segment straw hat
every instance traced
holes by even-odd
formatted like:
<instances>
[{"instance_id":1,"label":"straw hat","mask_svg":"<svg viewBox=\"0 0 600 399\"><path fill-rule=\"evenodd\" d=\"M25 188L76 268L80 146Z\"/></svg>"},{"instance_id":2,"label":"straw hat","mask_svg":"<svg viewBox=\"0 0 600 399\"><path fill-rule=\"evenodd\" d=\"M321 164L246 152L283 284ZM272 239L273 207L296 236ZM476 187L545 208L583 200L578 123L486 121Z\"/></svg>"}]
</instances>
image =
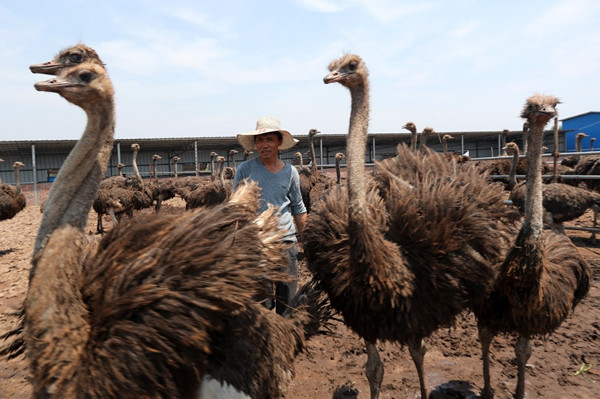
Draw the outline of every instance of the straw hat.
<instances>
[{"instance_id":1,"label":"straw hat","mask_svg":"<svg viewBox=\"0 0 600 399\"><path fill-rule=\"evenodd\" d=\"M256 129L252 131L238 134L237 139L241 146L246 150L250 151L255 149L254 136L274 132L280 132L282 136L282 143L279 149L282 150L286 150L295 146L298 140L293 138L291 134L287 130L283 130L281 127L280 121L272 117L266 116L259 119L256 124Z\"/></svg>"}]
</instances>

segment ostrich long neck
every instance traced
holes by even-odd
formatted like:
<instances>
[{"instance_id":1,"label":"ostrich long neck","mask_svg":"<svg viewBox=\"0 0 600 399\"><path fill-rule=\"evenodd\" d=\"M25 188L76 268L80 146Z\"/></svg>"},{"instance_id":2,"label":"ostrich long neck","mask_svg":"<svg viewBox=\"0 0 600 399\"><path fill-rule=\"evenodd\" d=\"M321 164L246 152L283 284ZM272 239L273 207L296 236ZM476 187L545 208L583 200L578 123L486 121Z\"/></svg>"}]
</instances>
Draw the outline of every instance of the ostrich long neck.
<instances>
[{"instance_id":1,"label":"ostrich long neck","mask_svg":"<svg viewBox=\"0 0 600 399\"><path fill-rule=\"evenodd\" d=\"M36 240L28 290L25 305L25 332L28 358L31 365L34 397L47 397L54 381L70 379L67 368L75 363L88 339L90 329L87 309L82 298L80 287L81 261L85 246L85 236L83 232L91 206L101 180L104 176L112 149L114 126L113 102L112 98L87 109L88 121L85 132L65 161L50 191Z\"/></svg>"},{"instance_id":2,"label":"ostrich long neck","mask_svg":"<svg viewBox=\"0 0 600 399\"><path fill-rule=\"evenodd\" d=\"M417 140L417 134L416 130L411 130L411 150L414 154L416 152Z\"/></svg>"},{"instance_id":3,"label":"ostrich long neck","mask_svg":"<svg viewBox=\"0 0 600 399\"><path fill-rule=\"evenodd\" d=\"M312 162L311 169L312 167L312 174L315 175L319 172L318 171L316 160L316 155L314 147L314 136L313 134L309 134L309 144L310 154Z\"/></svg>"},{"instance_id":4,"label":"ostrich long neck","mask_svg":"<svg viewBox=\"0 0 600 399\"><path fill-rule=\"evenodd\" d=\"M509 181L508 185L510 191L513 189L516 183L516 173L518 165L519 157L519 151L515 151L513 155L513 157L510 171L509 176Z\"/></svg>"},{"instance_id":5,"label":"ostrich long neck","mask_svg":"<svg viewBox=\"0 0 600 399\"><path fill-rule=\"evenodd\" d=\"M216 174L215 169L215 161L214 156L211 156L211 181L214 181L215 179Z\"/></svg>"},{"instance_id":6,"label":"ostrich long neck","mask_svg":"<svg viewBox=\"0 0 600 399\"><path fill-rule=\"evenodd\" d=\"M21 193L20 176L20 167L18 167L14 169L15 175L15 179L16 193L19 194Z\"/></svg>"},{"instance_id":7,"label":"ostrich long neck","mask_svg":"<svg viewBox=\"0 0 600 399\"><path fill-rule=\"evenodd\" d=\"M528 223L534 238L540 237L543 229L543 197L542 192L541 163L541 158L544 123L531 123L531 129L529 135L529 150L527 156L528 167L527 170L526 182L525 223Z\"/></svg>"},{"instance_id":8,"label":"ostrich long neck","mask_svg":"<svg viewBox=\"0 0 600 399\"><path fill-rule=\"evenodd\" d=\"M100 182L104 176L112 150L114 131L114 104L112 100L93 105L86 111L88 120L84 133L63 164L50 190L43 215L34 246L34 255L40 250L45 239L55 230L65 225L71 225L83 231L87 223L88 213L96 194Z\"/></svg>"},{"instance_id":9,"label":"ostrich long neck","mask_svg":"<svg viewBox=\"0 0 600 399\"><path fill-rule=\"evenodd\" d=\"M336 158L336 179L336 184L339 185L341 181L341 175L340 164L341 160L338 158Z\"/></svg>"},{"instance_id":10,"label":"ostrich long neck","mask_svg":"<svg viewBox=\"0 0 600 399\"><path fill-rule=\"evenodd\" d=\"M137 161L138 149L134 149L132 157L132 161L133 167L135 174L140 181L140 182L143 186L143 180L141 176L138 168Z\"/></svg>"},{"instance_id":11,"label":"ostrich long neck","mask_svg":"<svg viewBox=\"0 0 600 399\"><path fill-rule=\"evenodd\" d=\"M157 159L153 159L153 169L154 179L155 183L158 183L157 166Z\"/></svg>"},{"instance_id":12,"label":"ostrich long neck","mask_svg":"<svg viewBox=\"0 0 600 399\"><path fill-rule=\"evenodd\" d=\"M364 208L366 201L365 160L368 129L369 105L369 92L368 83L364 82L361 86L350 88L352 100L352 106L349 127L349 133L347 143L347 173L349 204L349 223L356 223L360 226L364 226L366 222L366 217Z\"/></svg>"},{"instance_id":13,"label":"ostrich long neck","mask_svg":"<svg viewBox=\"0 0 600 399\"><path fill-rule=\"evenodd\" d=\"M175 180L179 179L178 178L178 162L177 160L173 160L174 177Z\"/></svg>"}]
</instances>

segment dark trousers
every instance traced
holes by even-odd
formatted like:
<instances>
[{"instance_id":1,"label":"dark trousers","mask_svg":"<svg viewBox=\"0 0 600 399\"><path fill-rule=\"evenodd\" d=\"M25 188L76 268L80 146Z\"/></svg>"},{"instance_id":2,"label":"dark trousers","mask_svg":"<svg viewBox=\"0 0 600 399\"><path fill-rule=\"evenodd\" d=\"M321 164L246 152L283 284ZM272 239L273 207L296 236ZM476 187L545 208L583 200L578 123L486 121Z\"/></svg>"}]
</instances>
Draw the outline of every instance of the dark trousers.
<instances>
[{"instance_id":1,"label":"dark trousers","mask_svg":"<svg viewBox=\"0 0 600 399\"><path fill-rule=\"evenodd\" d=\"M273 309L275 306L277 314L282 314L290 305L294 296L296 295L297 288L298 268L297 255L298 257L298 250L295 242L288 250L288 267L287 272L297 280L290 282L279 282L275 283L275 300L271 299L267 299L262 304L269 309Z\"/></svg>"}]
</instances>

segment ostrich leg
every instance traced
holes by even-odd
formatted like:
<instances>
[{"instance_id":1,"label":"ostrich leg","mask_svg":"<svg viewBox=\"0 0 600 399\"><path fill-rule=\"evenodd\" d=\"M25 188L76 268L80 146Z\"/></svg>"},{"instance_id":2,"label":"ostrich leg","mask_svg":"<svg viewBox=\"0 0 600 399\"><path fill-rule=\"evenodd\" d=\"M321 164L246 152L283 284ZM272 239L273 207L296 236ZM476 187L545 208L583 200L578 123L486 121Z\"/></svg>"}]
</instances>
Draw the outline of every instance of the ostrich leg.
<instances>
[{"instance_id":1,"label":"ostrich leg","mask_svg":"<svg viewBox=\"0 0 600 399\"><path fill-rule=\"evenodd\" d=\"M426 399L427 397L427 392L424 375L424 356L426 352L426 347L421 339L411 338L408 343L409 352L412 358L417 370L420 386L421 398Z\"/></svg>"},{"instance_id":2,"label":"ostrich leg","mask_svg":"<svg viewBox=\"0 0 600 399\"><path fill-rule=\"evenodd\" d=\"M367 355L368 356L366 364L366 375L369 382L370 389L371 399L378 399L382 381L383 379L384 371L383 364L378 353L377 347L375 342L369 342L365 340Z\"/></svg>"},{"instance_id":3,"label":"ostrich leg","mask_svg":"<svg viewBox=\"0 0 600 399\"><path fill-rule=\"evenodd\" d=\"M484 382L484 387L481 393L481 399L491 399L495 396L491 387L490 374L489 351L490 346L493 338L493 334L485 327L479 327L479 337L482 349L483 372Z\"/></svg>"},{"instance_id":4,"label":"ostrich leg","mask_svg":"<svg viewBox=\"0 0 600 399\"><path fill-rule=\"evenodd\" d=\"M520 336L515 346L515 350L518 369L518 377L516 390L514 398L517 399L523 399L525 391L525 381L526 363L531 355L531 345L528 337Z\"/></svg>"}]
</instances>

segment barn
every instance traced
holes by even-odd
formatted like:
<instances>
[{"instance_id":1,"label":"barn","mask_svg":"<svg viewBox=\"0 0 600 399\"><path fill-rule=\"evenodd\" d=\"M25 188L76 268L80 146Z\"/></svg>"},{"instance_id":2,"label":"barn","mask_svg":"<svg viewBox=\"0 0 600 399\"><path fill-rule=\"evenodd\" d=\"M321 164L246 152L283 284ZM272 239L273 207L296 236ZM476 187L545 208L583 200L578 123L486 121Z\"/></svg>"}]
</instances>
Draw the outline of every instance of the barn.
<instances>
[{"instance_id":1,"label":"barn","mask_svg":"<svg viewBox=\"0 0 600 399\"><path fill-rule=\"evenodd\" d=\"M585 151L590 149L590 138L600 139L600 112L592 111L566 118L561 120L562 124L562 128L565 132L566 146L567 152L571 152L575 151L575 136L580 132L586 133L589 137L585 138L582 144L582 149Z\"/></svg>"}]
</instances>

